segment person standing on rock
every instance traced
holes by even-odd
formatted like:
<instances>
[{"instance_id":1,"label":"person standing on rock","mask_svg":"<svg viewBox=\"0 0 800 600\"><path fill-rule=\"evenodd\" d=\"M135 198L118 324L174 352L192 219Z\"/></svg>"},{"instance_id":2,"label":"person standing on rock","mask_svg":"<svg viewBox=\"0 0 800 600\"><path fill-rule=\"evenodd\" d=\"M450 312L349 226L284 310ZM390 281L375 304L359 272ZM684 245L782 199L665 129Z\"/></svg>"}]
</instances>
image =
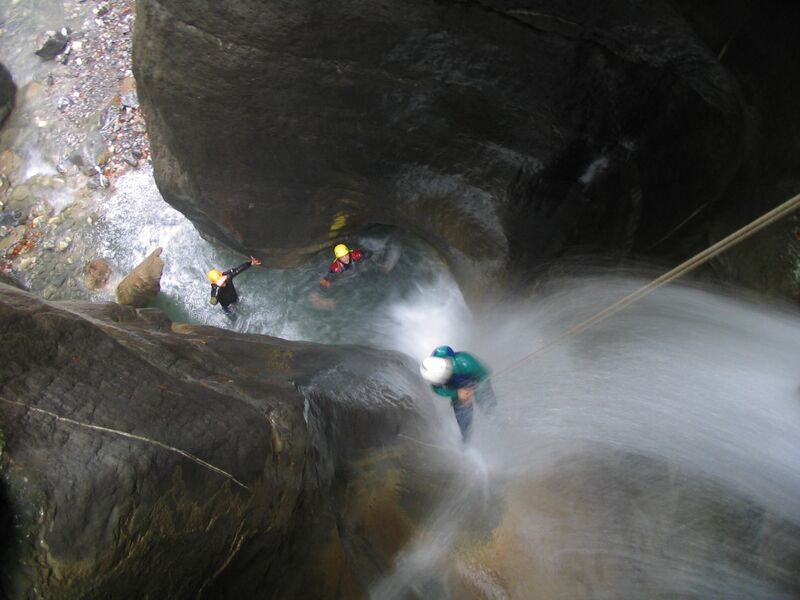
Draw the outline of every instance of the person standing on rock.
<instances>
[{"instance_id":1,"label":"person standing on rock","mask_svg":"<svg viewBox=\"0 0 800 600\"><path fill-rule=\"evenodd\" d=\"M260 260L251 256L249 261L231 269L221 272L216 269L211 269L208 273L208 278L211 283L211 292L210 301L212 305L220 304L226 312L229 306L237 302L239 298L232 280L243 271L253 266L259 266L262 264Z\"/></svg>"},{"instance_id":2,"label":"person standing on rock","mask_svg":"<svg viewBox=\"0 0 800 600\"><path fill-rule=\"evenodd\" d=\"M435 349L432 354L423 361L420 367L420 372L424 379L430 383L433 391L438 395L450 398L452 407L464 442L466 443L470 440L473 418L473 401L477 403L485 413L491 413L496 406L497 402L489 380L490 373L487 367L468 352L455 352L450 346L440 346Z\"/></svg>"}]
</instances>

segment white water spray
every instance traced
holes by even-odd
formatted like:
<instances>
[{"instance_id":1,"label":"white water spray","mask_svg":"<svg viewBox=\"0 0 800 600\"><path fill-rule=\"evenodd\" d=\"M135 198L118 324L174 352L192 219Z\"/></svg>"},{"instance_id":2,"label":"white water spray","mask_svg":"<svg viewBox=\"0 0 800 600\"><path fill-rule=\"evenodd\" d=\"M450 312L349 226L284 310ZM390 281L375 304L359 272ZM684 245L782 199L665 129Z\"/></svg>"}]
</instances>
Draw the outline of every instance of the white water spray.
<instances>
[{"instance_id":1,"label":"white water spray","mask_svg":"<svg viewBox=\"0 0 800 600\"><path fill-rule=\"evenodd\" d=\"M795 310L762 301L742 300L737 292L677 285L662 289L611 318L494 380L500 406L492 420L476 415L475 451L483 457L504 515L480 510L469 495L457 494L445 513L463 515L459 527L485 527L479 542L434 519L424 535L403 556L396 571L375 589L375 598L400 598L436 583L436 597L484 597L488 588L511 598L560 597L790 597L800 591L800 577L795 567L800 556L800 319ZM606 273L555 284L528 303L501 307L477 316L460 349L470 349L498 371L647 282ZM408 564L429 564L428 570L409 570Z\"/></svg>"}]
</instances>

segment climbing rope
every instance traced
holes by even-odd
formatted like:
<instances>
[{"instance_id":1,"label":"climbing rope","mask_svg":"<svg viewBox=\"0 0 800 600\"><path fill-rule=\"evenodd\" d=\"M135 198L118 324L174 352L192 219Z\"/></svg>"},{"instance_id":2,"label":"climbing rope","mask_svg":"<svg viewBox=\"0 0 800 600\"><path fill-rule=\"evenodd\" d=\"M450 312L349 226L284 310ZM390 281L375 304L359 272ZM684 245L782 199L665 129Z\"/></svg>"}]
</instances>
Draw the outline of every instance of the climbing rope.
<instances>
[{"instance_id":1,"label":"climbing rope","mask_svg":"<svg viewBox=\"0 0 800 600\"><path fill-rule=\"evenodd\" d=\"M566 338L579 334L616 313L662 286L691 271L717 255L751 236L765 227L775 222L794 211L800 208L800 193L792 198L721 240L649 283L549 341L545 345L530 353L493 375L493 380L518 368L526 362L544 353Z\"/></svg>"}]
</instances>

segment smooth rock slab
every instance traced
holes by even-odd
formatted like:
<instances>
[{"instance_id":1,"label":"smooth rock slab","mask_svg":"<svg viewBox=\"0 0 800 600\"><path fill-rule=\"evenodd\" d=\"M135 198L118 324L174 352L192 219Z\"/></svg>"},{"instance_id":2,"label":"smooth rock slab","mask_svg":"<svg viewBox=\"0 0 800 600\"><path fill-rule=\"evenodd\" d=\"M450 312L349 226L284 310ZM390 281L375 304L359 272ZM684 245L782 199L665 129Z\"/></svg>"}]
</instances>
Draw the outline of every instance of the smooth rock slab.
<instances>
[{"instance_id":1,"label":"smooth rock slab","mask_svg":"<svg viewBox=\"0 0 800 600\"><path fill-rule=\"evenodd\" d=\"M290 342L207 327L174 326L157 310L140 311L114 304L50 303L0 284L0 535L0 596L63 598L363 598L370 583L391 569L395 553L410 539L454 475L442 461L450 454L432 452L423 444L443 443L431 430L431 403L411 361L395 353Z\"/></svg>"}]
</instances>

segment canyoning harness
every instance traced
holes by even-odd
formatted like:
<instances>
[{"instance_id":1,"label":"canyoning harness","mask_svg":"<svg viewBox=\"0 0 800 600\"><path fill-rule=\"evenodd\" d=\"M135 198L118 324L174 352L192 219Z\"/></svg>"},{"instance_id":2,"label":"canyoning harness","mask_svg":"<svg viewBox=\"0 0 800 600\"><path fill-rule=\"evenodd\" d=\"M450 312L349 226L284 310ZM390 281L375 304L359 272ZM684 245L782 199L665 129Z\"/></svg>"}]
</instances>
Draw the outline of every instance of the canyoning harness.
<instances>
[{"instance_id":1,"label":"canyoning harness","mask_svg":"<svg viewBox=\"0 0 800 600\"><path fill-rule=\"evenodd\" d=\"M223 286L219 286L215 283L211 283L211 293L210 300L213 305L218 303L224 308L238 301L238 296L233 281L236 276L245 270L251 267L251 262L249 261L238 266L223 272L222 275L227 277L227 283Z\"/></svg>"}]
</instances>

